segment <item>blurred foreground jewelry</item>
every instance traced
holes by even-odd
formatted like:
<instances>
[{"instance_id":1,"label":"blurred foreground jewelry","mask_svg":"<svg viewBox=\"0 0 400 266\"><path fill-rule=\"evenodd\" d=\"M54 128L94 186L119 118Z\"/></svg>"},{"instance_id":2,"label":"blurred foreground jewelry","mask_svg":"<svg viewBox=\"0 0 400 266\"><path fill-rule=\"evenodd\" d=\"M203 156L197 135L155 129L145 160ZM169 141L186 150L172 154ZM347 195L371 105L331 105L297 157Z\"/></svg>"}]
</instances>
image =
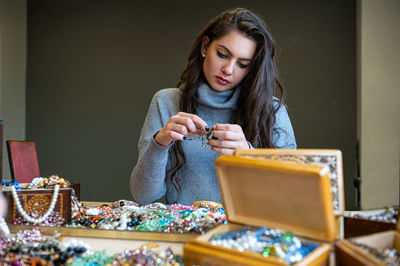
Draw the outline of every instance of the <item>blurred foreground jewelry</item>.
<instances>
[{"instance_id":1,"label":"blurred foreground jewelry","mask_svg":"<svg viewBox=\"0 0 400 266\"><path fill-rule=\"evenodd\" d=\"M349 238L348 241L357 246L365 250L370 254L375 257L386 265L399 265L400 263L400 252L395 249L385 248L382 250L380 250L374 247L369 246L365 244L361 243L356 240L352 238Z\"/></svg>"},{"instance_id":2,"label":"blurred foreground jewelry","mask_svg":"<svg viewBox=\"0 0 400 266\"><path fill-rule=\"evenodd\" d=\"M195 135L187 137L185 137L185 140L190 140L201 139L202 145L200 146L204 149L205 148L207 143L210 138L212 138L212 134L214 129L212 127L211 129L207 131L203 130L202 129L202 133L199 135Z\"/></svg>"},{"instance_id":3,"label":"blurred foreground jewelry","mask_svg":"<svg viewBox=\"0 0 400 266\"><path fill-rule=\"evenodd\" d=\"M4 234L5 235L7 236L10 235L10 231L8 226L5 221L3 217L0 217L0 228L1 230Z\"/></svg>"}]
</instances>

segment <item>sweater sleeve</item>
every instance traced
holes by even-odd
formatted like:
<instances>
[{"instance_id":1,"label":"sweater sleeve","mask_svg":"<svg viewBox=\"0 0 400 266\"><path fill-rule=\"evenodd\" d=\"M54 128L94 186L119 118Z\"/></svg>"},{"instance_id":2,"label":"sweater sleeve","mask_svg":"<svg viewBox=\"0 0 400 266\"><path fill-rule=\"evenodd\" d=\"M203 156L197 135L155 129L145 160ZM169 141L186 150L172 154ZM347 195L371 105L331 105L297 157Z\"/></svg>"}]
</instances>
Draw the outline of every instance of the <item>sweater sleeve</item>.
<instances>
[{"instance_id":1,"label":"sweater sleeve","mask_svg":"<svg viewBox=\"0 0 400 266\"><path fill-rule=\"evenodd\" d=\"M274 127L273 140L277 148L284 149L296 149L297 147L296 141L294 133L288 113L285 107L282 104L276 114L276 118Z\"/></svg>"},{"instance_id":2,"label":"sweater sleeve","mask_svg":"<svg viewBox=\"0 0 400 266\"><path fill-rule=\"evenodd\" d=\"M171 145L167 146L162 146L155 141L154 136L163 126L169 118L169 115L164 104L160 103L164 98L165 101L165 92L160 91L154 95L141 132L138 145L138 161L132 172L130 179L130 190L134 200L143 205L148 204L164 196L166 189L165 181L166 173L166 169L168 161L168 152Z\"/></svg>"}]
</instances>

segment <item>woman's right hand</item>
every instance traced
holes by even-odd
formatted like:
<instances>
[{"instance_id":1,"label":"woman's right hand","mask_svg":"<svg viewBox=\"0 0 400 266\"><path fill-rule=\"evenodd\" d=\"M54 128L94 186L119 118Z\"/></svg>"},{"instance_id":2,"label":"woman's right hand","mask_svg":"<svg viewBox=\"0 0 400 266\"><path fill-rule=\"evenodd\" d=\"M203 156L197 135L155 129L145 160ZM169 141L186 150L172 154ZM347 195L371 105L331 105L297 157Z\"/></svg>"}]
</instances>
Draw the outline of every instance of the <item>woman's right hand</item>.
<instances>
[{"instance_id":1,"label":"woman's right hand","mask_svg":"<svg viewBox=\"0 0 400 266\"><path fill-rule=\"evenodd\" d=\"M204 130L208 131L208 127L206 123L201 118L196 115L183 112L180 112L175 115L171 116L168 121L160 131L156 134L155 139L156 142L161 145L166 146L170 145L173 141L182 140L186 137L194 135L200 135Z\"/></svg>"}]
</instances>

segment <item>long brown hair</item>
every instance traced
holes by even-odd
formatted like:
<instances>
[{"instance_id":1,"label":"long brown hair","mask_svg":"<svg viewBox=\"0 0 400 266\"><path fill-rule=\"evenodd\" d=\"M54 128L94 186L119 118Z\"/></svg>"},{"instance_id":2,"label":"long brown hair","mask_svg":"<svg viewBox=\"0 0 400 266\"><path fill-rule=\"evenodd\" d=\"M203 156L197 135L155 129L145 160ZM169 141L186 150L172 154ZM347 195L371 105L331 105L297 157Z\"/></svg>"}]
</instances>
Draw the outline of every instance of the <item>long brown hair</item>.
<instances>
[{"instance_id":1,"label":"long brown hair","mask_svg":"<svg viewBox=\"0 0 400 266\"><path fill-rule=\"evenodd\" d=\"M223 12L210 21L200 32L196 38L193 45L186 65L181 75L177 86L181 89L182 93L180 99L180 111L196 114L196 107L197 91L201 83L206 81L203 72L203 59L201 55L201 46L203 37L206 36L210 39L209 43L222 37L234 30L236 30L256 43L256 51L251 63L250 70L246 77L242 80L241 85L242 88L238 103L239 111L236 118L236 123L240 125L242 128L247 140L256 148L275 148L273 138L275 119L275 114L283 103L283 87L277 76L275 52L276 48L272 37L264 21L252 12L243 8L237 8ZM181 193L180 181L176 174L179 169L185 164L186 159L179 140L172 145L169 153L173 162L172 167L168 170L167 174L178 193ZM279 90L278 99L273 97L276 88ZM273 104L275 100L278 104Z\"/></svg>"}]
</instances>

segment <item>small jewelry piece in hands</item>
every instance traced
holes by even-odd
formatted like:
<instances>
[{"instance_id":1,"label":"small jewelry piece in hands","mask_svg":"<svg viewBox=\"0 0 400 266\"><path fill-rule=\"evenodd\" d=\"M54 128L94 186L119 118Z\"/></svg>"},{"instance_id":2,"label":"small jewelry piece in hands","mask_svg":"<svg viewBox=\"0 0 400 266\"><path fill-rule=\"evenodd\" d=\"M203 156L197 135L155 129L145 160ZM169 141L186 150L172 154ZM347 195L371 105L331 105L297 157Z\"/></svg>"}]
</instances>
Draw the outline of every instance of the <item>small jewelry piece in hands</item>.
<instances>
[{"instance_id":1,"label":"small jewelry piece in hands","mask_svg":"<svg viewBox=\"0 0 400 266\"><path fill-rule=\"evenodd\" d=\"M206 131L207 130L202 130L202 133L199 135L195 135L188 137L187 137L183 140L190 140L201 139L202 145L200 146L204 149L206 146L208 139L212 138L212 134L214 129L212 127L210 130Z\"/></svg>"}]
</instances>

